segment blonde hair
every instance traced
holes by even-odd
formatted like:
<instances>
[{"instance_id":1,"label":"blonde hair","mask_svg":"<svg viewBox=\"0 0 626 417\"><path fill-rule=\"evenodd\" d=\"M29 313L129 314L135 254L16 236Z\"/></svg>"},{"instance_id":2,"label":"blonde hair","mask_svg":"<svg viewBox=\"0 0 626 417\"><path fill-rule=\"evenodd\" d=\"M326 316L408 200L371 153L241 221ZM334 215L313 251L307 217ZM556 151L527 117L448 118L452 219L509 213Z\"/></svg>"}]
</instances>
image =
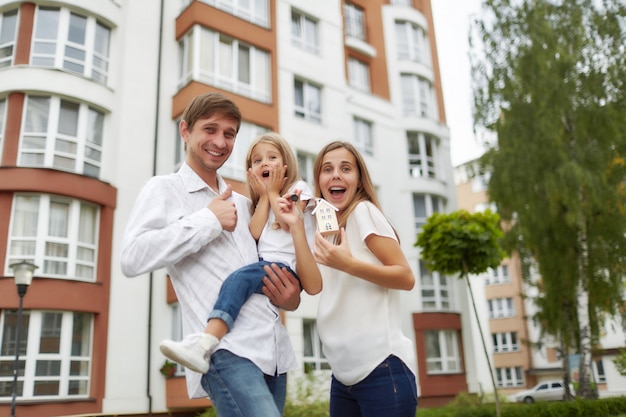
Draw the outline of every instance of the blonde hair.
<instances>
[{"instance_id":1,"label":"blonde hair","mask_svg":"<svg viewBox=\"0 0 626 417\"><path fill-rule=\"evenodd\" d=\"M285 194L291 186L301 179L297 163L297 159L290 145L282 136L275 132L269 132L260 135L253 140L248 149L246 157L246 173L252 165L252 152L258 143L265 143L270 144L276 147L280 153L284 164L288 167L285 174L286 180L284 185L280 192L281 195ZM252 202L251 211L253 212L260 198L260 197L251 186L248 182L247 187Z\"/></svg>"}]
</instances>

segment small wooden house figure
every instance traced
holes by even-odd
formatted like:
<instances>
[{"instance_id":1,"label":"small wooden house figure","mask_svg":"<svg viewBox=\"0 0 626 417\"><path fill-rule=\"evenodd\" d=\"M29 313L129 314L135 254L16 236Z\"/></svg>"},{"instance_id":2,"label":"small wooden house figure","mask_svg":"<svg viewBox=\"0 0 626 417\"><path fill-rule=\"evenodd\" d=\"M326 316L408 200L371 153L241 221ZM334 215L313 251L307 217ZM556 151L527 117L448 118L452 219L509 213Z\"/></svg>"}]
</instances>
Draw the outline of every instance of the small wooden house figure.
<instances>
[{"instance_id":1,"label":"small wooden house figure","mask_svg":"<svg viewBox=\"0 0 626 417\"><path fill-rule=\"evenodd\" d=\"M317 224L317 230L324 236L331 235L339 233L339 228L337 214L338 209L322 198L317 198L315 207L311 213L315 215Z\"/></svg>"}]
</instances>

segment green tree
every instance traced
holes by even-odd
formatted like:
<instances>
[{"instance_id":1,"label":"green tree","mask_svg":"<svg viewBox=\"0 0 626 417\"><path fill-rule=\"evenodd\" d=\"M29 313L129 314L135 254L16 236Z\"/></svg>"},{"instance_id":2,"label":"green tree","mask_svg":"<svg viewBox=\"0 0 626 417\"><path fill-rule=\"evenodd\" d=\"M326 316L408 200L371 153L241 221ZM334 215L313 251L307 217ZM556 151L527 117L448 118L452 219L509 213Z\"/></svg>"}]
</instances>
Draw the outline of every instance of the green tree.
<instances>
[{"instance_id":1,"label":"green tree","mask_svg":"<svg viewBox=\"0 0 626 417\"><path fill-rule=\"evenodd\" d=\"M470 295L486 359L488 364L495 397L497 416L500 417L500 410L499 399L493 372L469 278L469 274L479 274L498 266L505 254L498 241L504 235L499 225L500 218L497 213L493 213L489 210L472 214L464 210L460 210L449 214L435 213L428 218L417 238L415 245L421 248L420 255L428 269L448 275L454 275L458 274L465 279Z\"/></svg>"},{"instance_id":2,"label":"green tree","mask_svg":"<svg viewBox=\"0 0 626 417\"><path fill-rule=\"evenodd\" d=\"M540 312L537 317L545 332L560 338L564 350L576 349L581 357L578 395L586 399L593 396L590 374L591 350L606 314L615 314L619 303L626 262L626 195L624 191L626 144L626 87L626 5L623 0L527 0L484 0L484 19L477 20L470 38L476 127L493 132L495 138L482 161L491 173L489 195L504 220L516 221L510 233L516 236L509 240L523 246L537 263L541 281L542 296L538 301Z\"/></svg>"}]
</instances>

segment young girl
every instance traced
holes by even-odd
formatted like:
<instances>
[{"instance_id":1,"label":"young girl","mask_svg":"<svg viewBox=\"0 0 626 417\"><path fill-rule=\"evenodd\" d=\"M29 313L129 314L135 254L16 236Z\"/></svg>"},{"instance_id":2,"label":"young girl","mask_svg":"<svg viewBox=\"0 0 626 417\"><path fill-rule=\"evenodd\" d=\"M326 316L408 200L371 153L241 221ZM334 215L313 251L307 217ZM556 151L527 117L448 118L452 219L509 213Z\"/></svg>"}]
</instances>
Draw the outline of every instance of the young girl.
<instances>
[{"instance_id":1,"label":"young girl","mask_svg":"<svg viewBox=\"0 0 626 417\"><path fill-rule=\"evenodd\" d=\"M251 144L246 158L247 184L252 202L251 209L252 215L249 228L257 243L259 262L243 267L229 275L223 283L204 332L190 335L181 341L163 340L160 345L161 352L168 358L181 364L194 371L204 373L208 372L210 356L222 337L231 329L244 302L254 293L262 293L263 279L266 274L263 267L272 263L286 268L295 275L295 271L307 282L319 281L321 277L309 245L313 238L315 228L312 216L302 214L311 210L312 189L300 179L295 156L286 140L274 132L261 135ZM277 221L275 213L279 210L279 203L283 205L288 200L283 196L288 196L291 204L302 222L291 229L284 223ZM307 285L302 285L305 291L309 292Z\"/></svg>"},{"instance_id":2,"label":"young girl","mask_svg":"<svg viewBox=\"0 0 626 417\"><path fill-rule=\"evenodd\" d=\"M338 209L338 221L341 230L334 243L327 240L318 231L315 238L315 259L319 265L322 280L306 282L310 277L301 277L301 283L314 291L321 290L317 318L317 324L324 351L333 373L331 385L330 417L367 417L371 416L402 417L415 417L417 402L415 367L415 352L411 340L403 335L401 329L400 290L410 290L414 287L415 278L401 249L395 231L382 213L364 161L358 151L349 143L336 141L325 146L318 155L314 165L315 195L322 197ZM291 225L298 219L287 203L282 209L281 216Z\"/></svg>"}]
</instances>

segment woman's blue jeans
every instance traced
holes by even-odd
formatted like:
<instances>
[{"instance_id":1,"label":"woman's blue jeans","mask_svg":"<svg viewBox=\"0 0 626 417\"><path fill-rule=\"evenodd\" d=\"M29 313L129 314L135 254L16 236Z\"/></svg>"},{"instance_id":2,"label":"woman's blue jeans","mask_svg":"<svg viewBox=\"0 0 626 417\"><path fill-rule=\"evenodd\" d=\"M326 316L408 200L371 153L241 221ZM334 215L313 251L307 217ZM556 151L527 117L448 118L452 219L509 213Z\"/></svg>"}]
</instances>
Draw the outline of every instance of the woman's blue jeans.
<instances>
[{"instance_id":1,"label":"woman's blue jeans","mask_svg":"<svg viewBox=\"0 0 626 417\"><path fill-rule=\"evenodd\" d=\"M282 417L286 396L286 374L275 376L266 375L255 365L249 360L238 356L226 350L217 350L211 356L211 364L208 372L202 376L201 385L209 394L217 413L221 417Z\"/></svg>"},{"instance_id":2,"label":"woman's blue jeans","mask_svg":"<svg viewBox=\"0 0 626 417\"><path fill-rule=\"evenodd\" d=\"M365 379L354 385L350 386L343 385L333 377L331 384L330 417L415 417L418 403L415 376L404 363L397 356L389 356L368 375Z\"/></svg>"}]
</instances>

